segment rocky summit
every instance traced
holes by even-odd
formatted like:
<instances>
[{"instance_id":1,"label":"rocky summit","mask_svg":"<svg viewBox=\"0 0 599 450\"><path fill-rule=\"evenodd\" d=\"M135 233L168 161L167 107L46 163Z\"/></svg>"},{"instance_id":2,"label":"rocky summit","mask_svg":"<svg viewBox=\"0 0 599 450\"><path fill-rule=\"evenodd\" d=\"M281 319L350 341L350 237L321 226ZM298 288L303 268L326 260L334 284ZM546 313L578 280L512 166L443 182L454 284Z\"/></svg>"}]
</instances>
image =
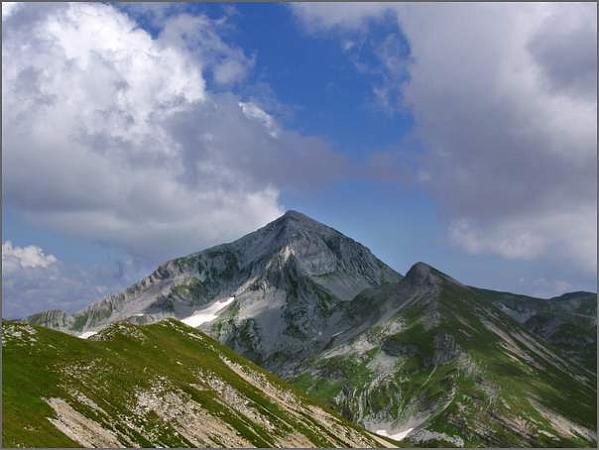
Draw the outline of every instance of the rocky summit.
<instances>
[{"instance_id":1,"label":"rocky summit","mask_svg":"<svg viewBox=\"0 0 599 450\"><path fill-rule=\"evenodd\" d=\"M340 304L351 301L360 291L400 280L401 276L377 258L364 246L333 229L294 211L289 211L274 222L232 243L221 245L164 263L150 275L121 293L100 301L73 315L58 311L49 311L29 317L29 322L79 334L95 332L116 321L129 320L138 323L148 323L169 317L184 319L229 299L234 299L206 329L214 336L234 349L266 367L282 371L289 370L289 361L298 361L324 348L342 325L339 320Z\"/></svg>"},{"instance_id":2,"label":"rocky summit","mask_svg":"<svg viewBox=\"0 0 599 450\"><path fill-rule=\"evenodd\" d=\"M353 422L383 436L413 446L569 446L596 446L596 294L577 292L547 300L467 286L425 263L416 263L404 277L375 257L365 246L298 212L290 211L278 219L241 239L167 262L142 281L73 315L54 310L29 317L27 321L88 338L116 322L146 324L173 318L203 330L229 348L295 384L300 389Z\"/></svg>"}]
</instances>

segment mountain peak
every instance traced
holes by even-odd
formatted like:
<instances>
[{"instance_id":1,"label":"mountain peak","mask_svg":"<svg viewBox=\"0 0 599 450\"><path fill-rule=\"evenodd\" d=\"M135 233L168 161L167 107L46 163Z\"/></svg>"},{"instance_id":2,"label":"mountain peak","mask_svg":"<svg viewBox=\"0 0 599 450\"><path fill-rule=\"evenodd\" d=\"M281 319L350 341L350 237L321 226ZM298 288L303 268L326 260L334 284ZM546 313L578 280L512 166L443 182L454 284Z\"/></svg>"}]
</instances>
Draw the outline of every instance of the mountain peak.
<instances>
[{"instance_id":1,"label":"mountain peak","mask_svg":"<svg viewBox=\"0 0 599 450\"><path fill-rule=\"evenodd\" d=\"M432 276L436 270L431 266L423 262L418 262L413 264L406 274L406 279L420 280L428 278Z\"/></svg>"},{"instance_id":2,"label":"mountain peak","mask_svg":"<svg viewBox=\"0 0 599 450\"><path fill-rule=\"evenodd\" d=\"M281 216L268 224L258 232L262 230L270 232L275 231L278 233L282 230L286 230L286 232L290 232L295 236L297 232L304 233L315 233L322 236L341 235L341 233L334 229L302 213L295 210L288 210Z\"/></svg>"},{"instance_id":3,"label":"mountain peak","mask_svg":"<svg viewBox=\"0 0 599 450\"><path fill-rule=\"evenodd\" d=\"M429 265L423 262L418 262L413 264L405 276L404 280L416 284L430 283L431 284L438 284L442 281L448 281L454 284L462 285L462 284L448 275Z\"/></svg>"},{"instance_id":4,"label":"mountain peak","mask_svg":"<svg viewBox=\"0 0 599 450\"><path fill-rule=\"evenodd\" d=\"M288 210L280 217L290 218L298 220L304 220L308 219L309 220L313 220L304 214L298 211L294 210Z\"/></svg>"},{"instance_id":5,"label":"mountain peak","mask_svg":"<svg viewBox=\"0 0 599 450\"><path fill-rule=\"evenodd\" d=\"M303 226L314 227L330 228L322 223L298 211L294 210L287 210L286 212L272 223L296 223Z\"/></svg>"},{"instance_id":6,"label":"mountain peak","mask_svg":"<svg viewBox=\"0 0 599 450\"><path fill-rule=\"evenodd\" d=\"M290 211L261 228L232 242L215 246L163 264L154 273L122 292L95 303L73 316L55 318L43 316L31 319L36 323L79 332L94 331L117 321L137 317L134 321L151 322L164 317L190 317L201 307L210 307L225 298L235 296L238 314L242 317L251 317L252 323L265 332L260 349L260 357L269 358L282 339L286 338L286 329L298 326L294 321L307 320L301 324L318 321L325 322L329 319L322 308L317 311L301 308L294 303L300 300L310 305L328 303L332 309L334 303L349 301L365 289L399 281L402 276L373 255L368 248L330 227L294 210ZM296 316L279 314L273 305L286 312L288 300L298 310ZM231 334L223 339L244 339L241 333L233 329L222 331ZM272 314L255 314L261 310L273 310ZM316 328L304 331L309 336Z\"/></svg>"}]
</instances>

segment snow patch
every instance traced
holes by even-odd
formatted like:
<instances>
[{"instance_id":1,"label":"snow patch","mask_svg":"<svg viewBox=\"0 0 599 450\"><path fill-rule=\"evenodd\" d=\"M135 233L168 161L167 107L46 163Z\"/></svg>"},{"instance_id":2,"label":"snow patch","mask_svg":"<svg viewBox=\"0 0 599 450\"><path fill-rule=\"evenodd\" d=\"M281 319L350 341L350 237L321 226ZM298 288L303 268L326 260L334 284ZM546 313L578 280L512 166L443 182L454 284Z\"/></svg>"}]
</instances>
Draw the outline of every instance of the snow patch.
<instances>
[{"instance_id":1,"label":"snow patch","mask_svg":"<svg viewBox=\"0 0 599 450\"><path fill-rule=\"evenodd\" d=\"M221 301L216 301L211 305L201 310L196 312L196 313L181 320L181 322L193 327L197 327L204 323L209 322L217 318L219 313L220 312L234 301L236 297L229 297L228 299Z\"/></svg>"},{"instance_id":2,"label":"snow patch","mask_svg":"<svg viewBox=\"0 0 599 450\"><path fill-rule=\"evenodd\" d=\"M82 339L86 339L98 333L96 332L98 331L86 331L88 332L84 332L78 335L78 337Z\"/></svg>"},{"instance_id":3,"label":"snow patch","mask_svg":"<svg viewBox=\"0 0 599 450\"><path fill-rule=\"evenodd\" d=\"M389 434L388 430L381 429L374 431L378 434L382 436L388 437L395 440L400 441L404 439L414 428L406 428L408 429L393 434Z\"/></svg>"}]
</instances>

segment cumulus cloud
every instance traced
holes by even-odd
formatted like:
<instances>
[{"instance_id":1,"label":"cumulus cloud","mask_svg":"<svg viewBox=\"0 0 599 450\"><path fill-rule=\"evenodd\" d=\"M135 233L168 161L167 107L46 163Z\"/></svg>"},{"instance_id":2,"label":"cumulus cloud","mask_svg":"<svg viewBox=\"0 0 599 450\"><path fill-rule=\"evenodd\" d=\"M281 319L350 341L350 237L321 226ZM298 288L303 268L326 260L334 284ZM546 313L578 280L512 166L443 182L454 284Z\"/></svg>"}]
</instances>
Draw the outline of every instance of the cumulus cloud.
<instances>
[{"instance_id":1,"label":"cumulus cloud","mask_svg":"<svg viewBox=\"0 0 599 450\"><path fill-rule=\"evenodd\" d=\"M205 66L209 68L212 78L216 84L225 86L242 82L255 63L255 57L248 57L241 48L229 45L221 39L221 34L226 32L228 25L225 16L218 20L210 20L207 16L199 15L179 14L165 21L160 36L160 40L168 45L179 48L185 48L199 60L203 62Z\"/></svg>"},{"instance_id":2,"label":"cumulus cloud","mask_svg":"<svg viewBox=\"0 0 599 450\"><path fill-rule=\"evenodd\" d=\"M385 4L370 2L362 2L348 3L344 5L339 5L334 3L324 2L316 4L311 4L298 2L291 5L302 25L312 32L332 29L343 30L350 30L364 29L374 20L379 19L392 12L392 8Z\"/></svg>"},{"instance_id":3,"label":"cumulus cloud","mask_svg":"<svg viewBox=\"0 0 599 450\"><path fill-rule=\"evenodd\" d=\"M253 102L239 102L238 104L241 109L243 114L248 118L256 120L261 123L269 130L269 134L274 138L278 137L277 126L272 116L267 113Z\"/></svg>"},{"instance_id":4,"label":"cumulus cloud","mask_svg":"<svg viewBox=\"0 0 599 450\"><path fill-rule=\"evenodd\" d=\"M579 96L581 100L593 102L595 98L597 75L597 51L596 30L590 22L589 8L576 8L569 13L567 20L563 20L560 15L554 14L549 16L541 25L529 42L528 47L533 57L541 69L543 79L549 90L559 90Z\"/></svg>"},{"instance_id":5,"label":"cumulus cloud","mask_svg":"<svg viewBox=\"0 0 599 450\"><path fill-rule=\"evenodd\" d=\"M550 258L576 265L590 274L596 272L596 202L597 174L596 169L597 107L596 100L596 4L479 4L475 5L441 4L316 5L303 4L292 6L298 18L312 32L335 31L343 44L351 33L363 32L375 21L392 16L409 45L406 76L393 76L393 68L401 64L382 53L378 64L384 68L387 60L396 64L386 69L392 88L380 91L390 105L409 108L415 120L415 133L424 148L419 164L427 177L417 177L439 200L447 216L451 240L471 253L494 253L507 258L530 259Z\"/></svg>"},{"instance_id":6,"label":"cumulus cloud","mask_svg":"<svg viewBox=\"0 0 599 450\"><path fill-rule=\"evenodd\" d=\"M50 254L46 255L40 247L33 245L22 247L12 245L11 241L2 242L2 267L3 273L13 273L21 269L36 268L46 268L58 262L55 256Z\"/></svg>"},{"instance_id":7,"label":"cumulus cloud","mask_svg":"<svg viewBox=\"0 0 599 450\"><path fill-rule=\"evenodd\" d=\"M3 22L2 82L4 190L6 204L21 211L29 220L64 232L123 248L132 255L158 259L184 254L240 236L277 217L283 211L278 197L281 189L323 182L331 175L320 162L341 167L344 161L323 141L280 128L274 133L276 121L260 105L253 103L249 114L245 100L226 90L211 91L207 79L222 87L242 81L253 64L253 57L219 37L225 21L198 16L160 14L156 35L144 31L129 15L107 4L70 4L21 4ZM298 167L310 175L301 178Z\"/></svg>"}]
</instances>

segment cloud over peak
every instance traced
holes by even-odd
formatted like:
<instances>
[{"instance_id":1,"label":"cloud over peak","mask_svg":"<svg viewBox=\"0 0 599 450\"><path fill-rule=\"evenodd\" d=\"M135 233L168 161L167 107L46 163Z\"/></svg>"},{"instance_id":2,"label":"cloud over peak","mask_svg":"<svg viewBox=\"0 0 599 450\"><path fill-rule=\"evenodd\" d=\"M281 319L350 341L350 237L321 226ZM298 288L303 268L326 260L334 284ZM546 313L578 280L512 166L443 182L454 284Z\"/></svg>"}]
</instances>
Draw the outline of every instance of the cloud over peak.
<instances>
[{"instance_id":1,"label":"cloud over peak","mask_svg":"<svg viewBox=\"0 0 599 450\"><path fill-rule=\"evenodd\" d=\"M222 39L226 20L177 12L173 15L159 15L159 31L154 37L138 26L133 17L109 5L75 3L47 5L22 4L12 10L3 23L3 139L6 203L34 221L72 235L80 236L123 248L132 255L161 259L183 254L238 237L270 221L282 213L279 197L281 189L328 178L318 159L338 164L341 160L326 142L277 127L274 119L256 103L250 103L224 88L243 80L254 65L254 57ZM299 164L308 174L302 181L297 170ZM221 86L218 91L210 90L210 83Z\"/></svg>"},{"instance_id":2,"label":"cloud over peak","mask_svg":"<svg viewBox=\"0 0 599 450\"><path fill-rule=\"evenodd\" d=\"M404 34L409 46L409 59L404 61L407 72L395 76L384 55L378 58L379 70L387 70L386 86L376 86L385 104L409 109L415 121L414 135L420 143L420 168L428 175L420 181L438 200L446 217L452 242L473 253L493 253L510 259L562 258L589 273L596 272L597 108L596 97L597 49L596 4L401 4L383 3L363 5L319 4L300 4L291 6L299 20L311 31L321 33L329 30L339 37L341 46L353 32L367 33L376 21L395 17L396 31Z\"/></svg>"}]
</instances>

